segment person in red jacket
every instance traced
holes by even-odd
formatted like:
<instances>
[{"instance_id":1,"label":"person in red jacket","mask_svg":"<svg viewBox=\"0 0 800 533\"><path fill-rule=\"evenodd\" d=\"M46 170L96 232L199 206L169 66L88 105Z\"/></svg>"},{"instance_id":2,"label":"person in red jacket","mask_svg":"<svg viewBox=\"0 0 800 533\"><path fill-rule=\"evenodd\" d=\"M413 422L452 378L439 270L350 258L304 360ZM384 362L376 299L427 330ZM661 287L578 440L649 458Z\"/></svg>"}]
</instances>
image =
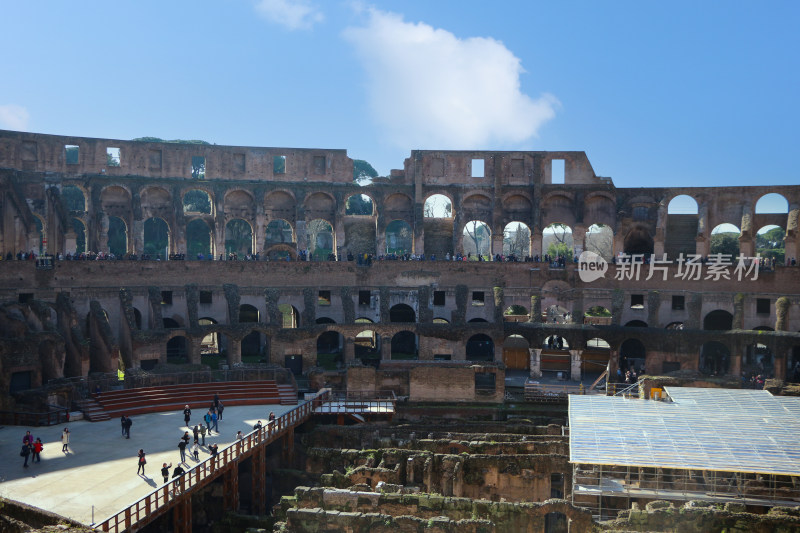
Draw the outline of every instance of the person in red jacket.
<instances>
[{"instance_id":1,"label":"person in red jacket","mask_svg":"<svg viewBox=\"0 0 800 533\"><path fill-rule=\"evenodd\" d=\"M43 450L43 444L40 438L36 438L35 442L33 444L33 450L31 462L40 462L40 454Z\"/></svg>"}]
</instances>

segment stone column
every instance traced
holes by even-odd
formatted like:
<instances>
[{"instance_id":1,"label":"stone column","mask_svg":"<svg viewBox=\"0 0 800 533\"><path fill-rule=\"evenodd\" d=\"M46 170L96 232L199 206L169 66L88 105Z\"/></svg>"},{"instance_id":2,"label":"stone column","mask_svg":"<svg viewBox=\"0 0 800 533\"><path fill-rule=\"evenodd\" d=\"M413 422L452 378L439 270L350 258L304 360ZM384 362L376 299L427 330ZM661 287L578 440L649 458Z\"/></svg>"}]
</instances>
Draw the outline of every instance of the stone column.
<instances>
[{"instance_id":1,"label":"stone column","mask_svg":"<svg viewBox=\"0 0 800 533\"><path fill-rule=\"evenodd\" d=\"M200 350L202 339L203 338L197 339L187 336L185 336L187 345L186 348L187 356L189 363L194 364L201 364L201 355Z\"/></svg>"},{"instance_id":2,"label":"stone column","mask_svg":"<svg viewBox=\"0 0 800 533\"><path fill-rule=\"evenodd\" d=\"M267 219L266 215L263 212L263 207L258 207L255 219L255 247L252 254L258 253L261 254L265 248Z\"/></svg>"},{"instance_id":3,"label":"stone column","mask_svg":"<svg viewBox=\"0 0 800 533\"><path fill-rule=\"evenodd\" d=\"M542 249L542 244L543 238L541 229L538 227L533 227L531 233L531 246L530 251L531 257L535 257L537 254L540 258L543 256Z\"/></svg>"},{"instance_id":4,"label":"stone column","mask_svg":"<svg viewBox=\"0 0 800 533\"><path fill-rule=\"evenodd\" d=\"M334 231L335 240L333 249L333 253L336 255L337 259L340 259L340 255L346 257L346 237L344 229L344 226L341 215L337 213L334 218L333 233Z\"/></svg>"},{"instance_id":5,"label":"stone column","mask_svg":"<svg viewBox=\"0 0 800 533\"><path fill-rule=\"evenodd\" d=\"M796 204L791 204L787 219L785 242L785 257L790 263L791 259L800 260L798 256L798 225L800 221L800 207Z\"/></svg>"},{"instance_id":6,"label":"stone column","mask_svg":"<svg viewBox=\"0 0 800 533\"><path fill-rule=\"evenodd\" d=\"M492 234L491 241L491 247L490 251L491 259L493 260L495 254L503 254L503 242L504 236L502 230L500 232L496 232Z\"/></svg>"},{"instance_id":7,"label":"stone column","mask_svg":"<svg viewBox=\"0 0 800 533\"><path fill-rule=\"evenodd\" d=\"M134 219L132 225L132 229L129 229L127 246L130 253L142 254L144 247L144 221Z\"/></svg>"},{"instance_id":8,"label":"stone column","mask_svg":"<svg viewBox=\"0 0 800 533\"><path fill-rule=\"evenodd\" d=\"M656 257L660 257L664 255L667 226L667 219L668 213L666 204L662 202L659 206L657 214L656 234L654 237L654 254Z\"/></svg>"},{"instance_id":9,"label":"stone column","mask_svg":"<svg viewBox=\"0 0 800 533\"><path fill-rule=\"evenodd\" d=\"M542 377L541 364L541 356L542 348L536 348L534 349L529 349L530 359L530 377L538 379Z\"/></svg>"},{"instance_id":10,"label":"stone column","mask_svg":"<svg viewBox=\"0 0 800 533\"><path fill-rule=\"evenodd\" d=\"M350 363L348 362L354 361L355 357L354 344L354 338L348 336L345 340L344 353L344 357L345 363Z\"/></svg>"},{"instance_id":11,"label":"stone column","mask_svg":"<svg viewBox=\"0 0 800 533\"><path fill-rule=\"evenodd\" d=\"M585 239L587 230L584 226L580 225L576 225L573 229L573 256L579 256L584 251L585 245Z\"/></svg>"},{"instance_id":12,"label":"stone column","mask_svg":"<svg viewBox=\"0 0 800 533\"><path fill-rule=\"evenodd\" d=\"M582 353L582 350L570 350L571 376L572 381L581 381L581 365L582 361L581 357Z\"/></svg>"},{"instance_id":13,"label":"stone column","mask_svg":"<svg viewBox=\"0 0 800 533\"><path fill-rule=\"evenodd\" d=\"M781 351L777 349L773 356L774 370L774 378L778 380L786 380L787 361L791 359L791 347L783 347Z\"/></svg>"},{"instance_id":14,"label":"stone column","mask_svg":"<svg viewBox=\"0 0 800 533\"><path fill-rule=\"evenodd\" d=\"M226 361L231 368L234 364L241 363L241 340L239 339L228 338L227 353Z\"/></svg>"},{"instance_id":15,"label":"stone column","mask_svg":"<svg viewBox=\"0 0 800 533\"><path fill-rule=\"evenodd\" d=\"M63 250L64 254L69 253L75 254L77 247L77 236L73 229L69 229L65 234L65 245Z\"/></svg>"},{"instance_id":16,"label":"stone column","mask_svg":"<svg viewBox=\"0 0 800 533\"><path fill-rule=\"evenodd\" d=\"M381 360L391 360L391 341L392 337L389 335L382 335L381 338Z\"/></svg>"},{"instance_id":17,"label":"stone column","mask_svg":"<svg viewBox=\"0 0 800 533\"><path fill-rule=\"evenodd\" d=\"M710 246L710 230L708 227L708 205L705 202L698 207L698 226L696 240L696 248L695 252L697 255L704 256L708 255Z\"/></svg>"}]
</instances>

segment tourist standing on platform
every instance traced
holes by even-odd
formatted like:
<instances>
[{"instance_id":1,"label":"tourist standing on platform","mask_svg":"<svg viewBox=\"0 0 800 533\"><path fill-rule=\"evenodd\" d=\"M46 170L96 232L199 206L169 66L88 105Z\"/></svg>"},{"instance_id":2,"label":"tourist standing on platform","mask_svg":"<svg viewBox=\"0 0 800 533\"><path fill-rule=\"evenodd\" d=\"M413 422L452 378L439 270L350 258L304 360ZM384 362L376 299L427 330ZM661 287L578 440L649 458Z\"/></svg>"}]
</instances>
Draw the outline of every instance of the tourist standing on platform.
<instances>
[{"instance_id":1,"label":"tourist standing on platform","mask_svg":"<svg viewBox=\"0 0 800 533\"><path fill-rule=\"evenodd\" d=\"M200 433L202 440L202 445L205 446L205 438L207 430L206 425L200 425Z\"/></svg>"},{"instance_id":2,"label":"tourist standing on platform","mask_svg":"<svg viewBox=\"0 0 800 533\"><path fill-rule=\"evenodd\" d=\"M32 445L34 441L34 439L30 431L26 431L26 433L22 440L23 444Z\"/></svg>"},{"instance_id":3,"label":"tourist standing on platform","mask_svg":"<svg viewBox=\"0 0 800 533\"><path fill-rule=\"evenodd\" d=\"M222 421L222 416L224 408L223 402L219 401L217 406L218 420Z\"/></svg>"},{"instance_id":4,"label":"tourist standing on platform","mask_svg":"<svg viewBox=\"0 0 800 533\"><path fill-rule=\"evenodd\" d=\"M212 411L211 414L212 428L218 433L219 433L218 426L218 416L216 412L217 411Z\"/></svg>"},{"instance_id":5,"label":"tourist standing on platform","mask_svg":"<svg viewBox=\"0 0 800 533\"><path fill-rule=\"evenodd\" d=\"M138 465L137 474L145 476L146 455L142 448L138 453Z\"/></svg>"},{"instance_id":6,"label":"tourist standing on platform","mask_svg":"<svg viewBox=\"0 0 800 533\"><path fill-rule=\"evenodd\" d=\"M212 419L211 410L209 410L204 416L204 421L206 424L207 428L210 434L211 427L211 423Z\"/></svg>"},{"instance_id":7,"label":"tourist standing on platform","mask_svg":"<svg viewBox=\"0 0 800 533\"><path fill-rule=\"evenodd\" d=\"M178 444L178 446L180 453L181 463L185 463L185 453L187 444L185 440L181 439Z\"/></svg>"},{"instance_id":8,"label":"tourist standing on platform","mask_svg":"<svg viewBox=\"0 0 800 533\"><path fill-rule=\"evenodd\" d=\"M70 433L68 428L65 428L63 432L62 433L61 439L62 443L62 452L67 453L69 453L68 446L69 446L70 438Z\"/></svg>"},{"instance_id":9,"label":"tourist standing on platform","mask_svg":"<svg viewBox=\"0 0 800 533\"><path fill-rule=\"evenodd\" d=\"M192 451L194 459L199 462L199 446L197 442L195 441L192 447Z\"/></svg>"},{"instance_id":10,"label":"tourist standing on platform","mask_svg":"<svg viewBox=\"0 0 800 533\"><path fill-rule=\"evenodd\" d=\"M167 463L163 463L162 470L161 468L161 473L163 477L164 483L168 482L169 478L169 468L173 467L171 462L168 466Z\"/></svg>"},{"instance_id":11,"label":"tourist standing on platform","mask_svg":"<svg viewBox=\"0 0 800 533\"><path fill-rule=\"evenodd\" d=\"M268 419L268 424L271 424L275 422L276 418L276 417L273 411L272 410L269 414Z\"/></svg>"},{"instance_id":12,"label":"tourist standing on platform","mask_svg":"<svg viewBox=\"0 0 800 533\"><path fill-rule=\"evenodd\" d=\"M126 433L126 417L123 413L120 420L121 424L121 427L122 437L125 437Z\"/></svg>"},{"instance_id":13,"label":"tourist standing on platform","mask_svg":"<svg viewBox=\"0 0 800 533\"><path fill-rule=\"evenodd\" d=\"M23 442L20 454L24 459L24 463L23 467L27 468L28 466L28 459L31 453L31 449L32 445L27 442Z\"/></svg>"},{"instance_id":14,"label":"tourist standing on platform","mask_svg":"<svg viewBox=\"0 0 800 533\"><path fill-rule=\"evenodd\" d=\"M184 409L183 411L185 423L187 427L189 427L189 423L191 416L191 410L187 404Z\"/></svg>"},{"instance_id":15,"label":"tourist standing on platform","mask_svg":"<svg viewBox=\"0 0 800 533\"><path fill-rule=\"evenodd\" d=\"M196 445L199 441L199 427L200 426L196 425L193 428L193 441Z\"/></svg>"}]
</instances>

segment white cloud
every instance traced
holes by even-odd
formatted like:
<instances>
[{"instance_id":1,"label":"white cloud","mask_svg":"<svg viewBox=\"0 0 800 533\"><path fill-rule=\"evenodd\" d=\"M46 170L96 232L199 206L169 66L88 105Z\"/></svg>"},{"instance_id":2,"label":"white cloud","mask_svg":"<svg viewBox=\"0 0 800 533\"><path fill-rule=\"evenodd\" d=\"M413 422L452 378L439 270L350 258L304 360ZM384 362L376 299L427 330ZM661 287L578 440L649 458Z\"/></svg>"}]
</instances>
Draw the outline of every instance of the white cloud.
<instances>
[{"instance_id":1,"label":"white cloud","mask_svg":"<svg viewBox=\"0 0 800 533\"><path fill-rule=\"evenodd\" d=\"M400 15L370 9L366 26L346 29L344 35L356 48L368 76L367 89L371 109L375 119L391 141L404 148L415 147L471 149L495 145L518 144L535 136L540 126L554 117L558 100L547 93L535 100L520 91L520 74L524 72L519 59L499 41L482 37L460 39L446 30L434 28L426 24L405 22Z\"/></svg>"},{"instance_id":2,"label":"white cloud","mask_svg":"<svg viewBox=\"0 0 800 533\"><path fill-rule=\"evenodd\" d=\"M265 18L270 21L284 26L290 30L304 29L308 29L312 28L314 24L321 22L324 18L322 13L317 7L307 0L259 0L256 5L256 11Z\"/></svg>"},{"instance_id":3,"label":"white cloud","mask_svg":"<svg viewBox=\"0 0 800 533\"><path fill-rule=\"evenodd\" d=\"M28 125L29 115L28 111L23 107L12 104L5 105L0 105L0 128L21 131L25 131Z\"/></svg>"}]
</instances>

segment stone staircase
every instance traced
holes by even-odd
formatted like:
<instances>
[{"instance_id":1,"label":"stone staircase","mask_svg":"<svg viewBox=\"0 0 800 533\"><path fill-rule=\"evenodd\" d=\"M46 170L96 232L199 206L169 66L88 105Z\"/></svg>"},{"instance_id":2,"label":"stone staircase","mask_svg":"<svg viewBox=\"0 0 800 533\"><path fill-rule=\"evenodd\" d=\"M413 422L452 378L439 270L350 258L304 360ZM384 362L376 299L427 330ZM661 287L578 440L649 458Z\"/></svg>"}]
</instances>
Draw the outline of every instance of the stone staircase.
<instances>
[{"instance_id":1,"label":"stone staircase","mask_svg":"<svg viewBox=\"0 0 800 533\"><path fill-rule=\"evenodd\" d=\"M279 384L273 380L241 382L220 382L184 385L170 385L103 392L100 396L86 401L86 408L80 406L90 421L98 421L104 413L107 419L124 415L130 416L148 413L168 411L181 411L187 403L193 410L203 411L211 405L215 394L218 394L225 407L247 405L266 405L270 404L289 405L297 405L297 392L293 385Z\"/></svg>"},{"instance_id":2,"label":"stone staircase","mask_svg":"<svg viewBox=\"0 0 800 533\"><path fill-rule=\"evenodd\" d=\"M94 422L110 420L110 416L94 398L90 398L77 402L79 410L83 412L85 419Z\"/></svg>"}]
</instances>

